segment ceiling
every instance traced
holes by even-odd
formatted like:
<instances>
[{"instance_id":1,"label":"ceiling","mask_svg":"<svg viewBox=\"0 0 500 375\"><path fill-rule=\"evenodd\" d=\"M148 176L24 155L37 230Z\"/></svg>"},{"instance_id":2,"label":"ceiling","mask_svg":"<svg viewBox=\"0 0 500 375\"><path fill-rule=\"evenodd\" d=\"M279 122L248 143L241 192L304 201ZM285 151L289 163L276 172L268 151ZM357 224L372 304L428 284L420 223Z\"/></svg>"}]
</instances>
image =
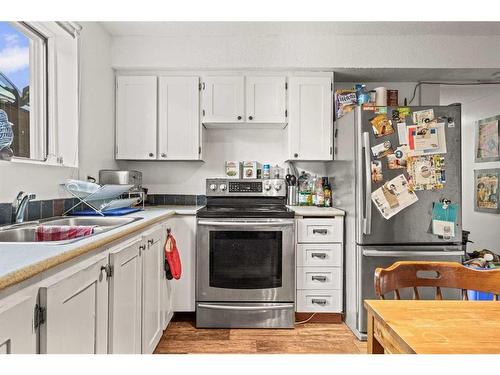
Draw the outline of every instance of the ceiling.
<instances>
[{"instance_id":1,"label":"ceiling","mask_svg":"<svg viewBox=\"0 0 500 375\"><path fill-rule=\"evenodd\" d=\"M333 35L345 36L354 35L441 35L484 36L500 35L500 22L103 22L101 23L112 36L161 36L165 37L198 36L208 37L221 36L267 36L284 34Z\"/></svg>"}]
</instances>

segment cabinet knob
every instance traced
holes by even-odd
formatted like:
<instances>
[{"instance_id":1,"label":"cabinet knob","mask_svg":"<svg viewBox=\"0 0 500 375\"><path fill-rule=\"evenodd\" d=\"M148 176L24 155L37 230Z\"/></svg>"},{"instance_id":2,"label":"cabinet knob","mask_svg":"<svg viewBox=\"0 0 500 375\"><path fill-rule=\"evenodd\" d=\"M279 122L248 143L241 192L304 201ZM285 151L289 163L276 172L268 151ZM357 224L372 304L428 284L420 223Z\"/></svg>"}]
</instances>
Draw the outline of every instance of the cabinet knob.
<instances>
[{"instance_id":1,"label":"cabinet knob","mask_svg":"<svg viewBox=\"0 0 500 375\"><path fill-rule=\"evenodd\" d=\"M294 153L294 157L297 158L298 157L298 153Z\"/></svg>"},{"instance_id":2,"label":"cabinet knob","mask_svg":"<svg viewBox=\"0 0 500 375\"><path fill-rule=\"evenodd\" d=\"M153 157L155 155L153 153L149 153L149 157Z\"/></svg>"},{"instance_id":3,"label":"cabinet knob","mask_svg":"<svg viewBox=\"0 0 500 375\"><path fill-rule=\"evenodd\" d=\"M141 245L140 244L139 249L143 251L146 250L146 246L145 245Z\"/></svg>"},{"instance_id":4,"label":"cabinet knob","mask_svg":"<svg viewBox=\"0 0 500 375\"><path fill-rule=\"evenodd\" d=\"M161 157L164 158L166 157L166 153L161 153Z\"/></svg>"},{"instance_id":5,"label":"cabinet knob","mask_svg":"<svg viewBox=\"0 0 500 375\"><path fill-rule=\"evenodd\" d=\"M237 116L237 119L240 120L243 118L241 116Z\"/></svg>"},{"instance_id":6,"label":"cabinet knob","mask_svg":"<svg viewBox=\"0 0 500 375\"><path fill-rule=\"evenodd\" d=\"M154 242L154 240L152 239L148 239L147 241L149 245L152 245Z\"/></svg>"},{"instance_id":7,"label":"cabinet knob","mask_svg":"<svg viewBox=\"0 0 500 375\"><path fill-rule=\"evenodd\" d=\"M249 120L253 120L253 116L249 116L248 118Z\"/></svg>"}]
</instances>

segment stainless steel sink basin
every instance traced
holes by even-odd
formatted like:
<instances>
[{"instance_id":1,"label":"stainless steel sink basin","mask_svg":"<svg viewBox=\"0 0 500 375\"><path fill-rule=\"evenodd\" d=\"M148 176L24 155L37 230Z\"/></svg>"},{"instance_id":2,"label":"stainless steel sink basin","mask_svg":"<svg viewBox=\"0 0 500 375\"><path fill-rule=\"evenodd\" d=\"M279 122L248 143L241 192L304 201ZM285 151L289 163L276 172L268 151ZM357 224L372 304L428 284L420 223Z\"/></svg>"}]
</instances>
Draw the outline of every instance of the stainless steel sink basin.
<instances>
[{"instance_id":1,"label":"stainless steel sink basin","mask_svg":"<svg viewBox=\"0 0 500 375\"><path fill-rule=\"evenodd\" d=\"M35 242L36 240L35 236L36 226L31 227L22 227L11 229L0 230L0 242Z\"/></svg>"},{"instance_id":2,"label":"stainless steel sink basin","mask_svg":"<svg viewBox=\"0 0 500 375\"><path fill-rule=\"evenodd\" d=\"M142 218L120 217L89 217L60 217L45 219L40 221L40 224L45 225L60 225L81 226L96 225L100 227L116 227L131 223Z\"/></svg>"},{"instance_id":3,"label":"stainless steel sink basin","mask_svg":"<svg viewBox=\"0 0 500 375\"><path fill-rule=\"evenodd\" d=\"M77 238L69 240L57 241L51 241L50 244L65 244L81 240L110 230L143 219L139 217L132 218L128 217L55 217L34 222L30 222L4 227L0 227L0 243L9 243L36 242L36 228L40 225L55 225L59 226L68 225L72 226L87 225L95 226L94 230L92 235Z\"/></svg>"}]
</instances>

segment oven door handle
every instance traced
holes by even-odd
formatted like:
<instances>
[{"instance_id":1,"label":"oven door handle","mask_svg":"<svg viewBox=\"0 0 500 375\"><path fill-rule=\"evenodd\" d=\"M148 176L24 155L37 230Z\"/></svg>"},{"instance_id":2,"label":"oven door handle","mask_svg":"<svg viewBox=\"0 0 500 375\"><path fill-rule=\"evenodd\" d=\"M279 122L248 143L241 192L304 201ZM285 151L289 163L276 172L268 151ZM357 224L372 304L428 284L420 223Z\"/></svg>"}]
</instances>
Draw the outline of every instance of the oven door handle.
<instances>
[{"instance_id":1,"label":"oven door handle","mask_svg":"<svg viewBox=\"0 0 500 375\"><path fill-rule=\"evenodd\" d=\"M216 310L228 310L247 311L270 310L280 310L294 308L294 304L284 304L269 306L245 306L223 305L206 304L198 303L197 307Z\"/></svg>"},{"instance_id":2,"label":"oven door handle","mask_svg":"<svg viewBox=\"0 0 500 375\"><path fill-rule=\"evenodd\" d=\"M267 226L271 227L288 226L292 226L294 222L291 220L287 221L271 222L247 221L223 221L225 222L217 221L205 221L200 220L197 225L216 226L226 226L224 227L233 226Z\"/></svg>"}]
</instances>

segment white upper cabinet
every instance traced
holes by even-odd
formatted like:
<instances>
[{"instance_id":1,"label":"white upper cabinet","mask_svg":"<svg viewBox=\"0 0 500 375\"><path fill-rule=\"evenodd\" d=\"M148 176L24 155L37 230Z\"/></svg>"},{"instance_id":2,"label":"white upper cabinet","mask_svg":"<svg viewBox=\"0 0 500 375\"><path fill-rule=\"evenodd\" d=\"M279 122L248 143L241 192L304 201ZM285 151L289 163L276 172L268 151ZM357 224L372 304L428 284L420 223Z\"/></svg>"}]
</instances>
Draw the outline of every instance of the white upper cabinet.
<instances>
[{"instance_id":1,"label":"white upper cabinet","mask_svg":"<svg viewBox=\"0 0 500 375\"><path fill-rule=\"evenodd\" d=\"M289 78L289 160L332 160L333 156L333 124L332 77L297 76Z\"/></svg>"},{"instance_id":2,"label":"white upper cabinet","mask_svg":"<svg viewBox=\"0 0 500 375\"><path fill-rule=\"evenodd\" d=\"M157 77L153 76L118 76L116 88L116 159L152 160L157 158Z\"/></svg>"},{"instance_id":3,"label":"white upper cabinet","mask_svg":"<svg viewBox=\"0 0 500 375\"><path fill-rule=\"evenodd\" d=\"M246 76L246 121L250 123L286 123L286 77L254 76Z\"/></svg>"},{"instance_id":4,"label":"white upper cabinet","mask_svg":"<svg viewBox=\"0 0 500 375\"><path fill-rule=\"evenodd\" d=\"M50 354L107 354L108 322L108 279L110 275L108 271L108 254L101 254L85 262L67 270L47 280L40 289L40 303L45 310L45 321L40 327L40 352Z\"/></svg>"},{"instance_id":5,"label":"white upper cabinet","mask_svg":"<svg viewBox=\"0 0 500 375\"><path fill-rule=\"evenodd\" d=\"M208 76L203 78L203 117L202 121L205 123L236 123L245 121L245 103L244 96L245 92L244 81L244 76Z\"/></svg>"},{"instance_id":6,"label":"white upper cabinet","mask_svg":"<svg viewBox=\"0 0 500 375\"><path fill-rule=\"evenodd\" d=\"M158 147L158 159L163 160L199 160L201 151L200 147L199 94L199 77L159 77L159 84L158 102L159 110Z\"/></svg>"}]
</instances>

